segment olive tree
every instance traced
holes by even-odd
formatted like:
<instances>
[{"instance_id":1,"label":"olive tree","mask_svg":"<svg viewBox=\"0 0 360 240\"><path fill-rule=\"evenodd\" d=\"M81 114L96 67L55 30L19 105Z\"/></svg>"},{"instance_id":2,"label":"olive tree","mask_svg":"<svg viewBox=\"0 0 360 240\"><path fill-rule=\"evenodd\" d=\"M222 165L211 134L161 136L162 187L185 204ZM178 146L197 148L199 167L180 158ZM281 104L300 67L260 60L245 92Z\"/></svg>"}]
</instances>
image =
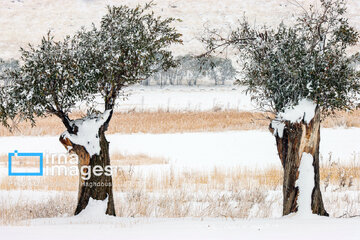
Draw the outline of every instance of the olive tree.
<instances>
[{"instance_id":1,"label":"olive tree","mask_svg":"<svg viewBox=\"0 0 360 240\"><path fill-rule=\"evenodd\" d=\"M239 52L239 57L243 62L243 78L238 81L262 108L273 112L275 116L270 125L270 131L275 135L278 152L284 171L283 194L283 215L295 212L302 212L306 209L315 214L322 215L328 215L324 207L320 189L319 158L320 124L322 117L337 110L353 109L356 94L359 90L359 74L355 71L354 61L355 57L348 54L347 50L358 42L358 34L354 28L350 26L346 17L346 0L321 0L321 6L317 9L312 6L307 9L302 6L303 12L297 19L295 24L288 26L282 23L277 28L251 26L246 19L241 21L237 29L233 30L229 36L223 37L215 31L209 31L209 35L203 39L208 48L208 54L230 47ZM311 182L310 191L302 187L302 183L307 180ZM306 202L310 202L307 207Z\"/></svg>"},{"instance_id":2,"label":"olive tree","mask_svg":"<svg viewBox=\"0 0 360 240\"><path fill-rule=\"evenodd\" d=\"M3 125L11 127L11 122L16 119L28 120L35 124L38 117L46 117L50 115L54 115L60 118L66 130L60 137L61 143L70 151L76 153L79 157L80 178L78 202L75 214L79 214L87 205L90 198L97 200L107 200L106 214L115 216L109 150L109 143L105 137L105 133L110 123L117 100L121 97L125 87L144 80L159 70L165 70L176 65L172 55L168 48L171 44L181 43L181 35L170 25L178 19L157 17L150 9L152 4L131 8L125 6L109 7L106 15L102 17L99 27L92 26L91 30L82 29L72 36L56 42L50 33L45 37L37 47L29 46L29 49L22 49L21 65L18 70L8 71L12 84L6 87L1 88L0 118ZM70 119L69 115L76 107L79 102L86 102L90 105L94 102L96 96L101 96L104 104L101 109L90 109L84 118L78 119Z\"/></svg>"}]
</instances>

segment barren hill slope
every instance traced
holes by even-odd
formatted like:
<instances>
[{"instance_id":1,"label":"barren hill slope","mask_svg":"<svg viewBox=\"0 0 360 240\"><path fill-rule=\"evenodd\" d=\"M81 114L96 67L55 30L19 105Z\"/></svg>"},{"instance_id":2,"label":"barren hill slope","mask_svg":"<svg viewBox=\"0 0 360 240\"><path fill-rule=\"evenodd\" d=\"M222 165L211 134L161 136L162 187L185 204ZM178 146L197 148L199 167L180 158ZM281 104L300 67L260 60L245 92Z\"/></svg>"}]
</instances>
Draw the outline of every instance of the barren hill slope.
<instances>
[{"instance_id":1,"label":"barren hill slope","mask_svg":"<svg viewBox=\"0 0 360 240\"><path fill-rule=\"evenodd\" d=\"M149 2L149 0L0 0L0 58L6 59L19 57L19 46L25 46L29 43L35 44L40 41L41 36L45 35L48 30L52 30L58 39L68 34L71 34L82 26L88 26L93 22L98 23L101 17L106 11L106 5L115 5L126 4L132 6L141 3ZM155 0L156 6L154 11L164 16L170 16L183 19L176 26L184 36L184 45L180 46L176 46L175 52L177 55L189 53L200 53L203 49L198 40L199 36L203 33L204 26L209 26L218 28L235 26L236 20L243 17L244 13L252 21L258 23L272 25L277 24L282 21L292 21L293 15L302 10L285 0L172 0ZM348 13L352 23L356 26L360 26L360 0L348 0L349 8ZM317 0L298 0L298 2L306 6L310 3L316 4Z\"/></svg>"}]
</instances>

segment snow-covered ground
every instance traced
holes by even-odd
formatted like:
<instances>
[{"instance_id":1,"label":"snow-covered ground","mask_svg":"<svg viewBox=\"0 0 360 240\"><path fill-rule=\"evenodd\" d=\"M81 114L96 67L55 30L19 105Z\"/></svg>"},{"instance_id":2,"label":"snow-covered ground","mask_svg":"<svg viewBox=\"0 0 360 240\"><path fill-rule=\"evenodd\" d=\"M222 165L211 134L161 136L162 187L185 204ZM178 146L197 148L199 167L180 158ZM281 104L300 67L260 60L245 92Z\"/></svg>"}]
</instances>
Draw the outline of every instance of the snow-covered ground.
<instances>
[{"instance_id":1,"label":"snow-covered ground","mask_svg":"<svg viewBox=\"0 0 360 240\"><path fill-rule=\"evenodd\" d=\"M151 217L147 218L103 217L71 217L56 214L56 218L26 220L15 226L0 226L0 236L5 239L24 239L30 236L39 239L97 239L101 238L110 239L238 239L353 239L358 240L360 235L360 217L345 219L312 217L306 218L292 217L259 219L205 218L161 218ZM254 169L270 166L281 167L276 151L275 138L267 131L256 131L235 131L208 133L145 134L117 134L108 136L111 152L118 152L128 154L144 153L151 156L160 156L169 159L169 163L165 168L206 170L215 166L227 168L238 166ZM360 129L322 129L321 136L321 153L324 157L323 162L328 159L328 154L332 153L332 160L344 163L350 163L354 161L359 164ZM24 137L0 137L0 154L6 154L15 150L22 152L66 152L58 140L58 136ZM21 206L25 204L45 206L51 202L56 203L55 199L61 199L64 193L60 191L10 191L0 191L0 204L3 209L13 206ZM330 212L336 216L340 216L350 210L354 213L354 207L359 206L359 193L355 190L335 192L325 191L323 196ZM251 207L250 216L258 216L262 208L271 206L271 216L281 216L281 188L274 191L270 190L265 193L265 202L269 201L271 205L261 205L255 204ZM70 196L70 201L75 203L77 193L69 191L65 196ZM121 192L114 192L119 205L124 200ZM195 208L206 208L206 204L200 201L193 203ZM152 198L147 195L147 201L155 201L162 193L156 192ZM7 176L6 166L1 166L0 176ZM155 165L145 170L157 171L163 169ZM195 193L194 199L201 199L201 191ZM221 193L220 197L227 194ZM273 200L267 200L271 196Z\"/></svg>"},{"instance_id":2,"label":"snow-covered ground","mask_svg":"<svg viewBox=\"0 0 360 240\"><path fill-rule=\"evenodd\" d=\"M270 166L275 166L280 167L280 161L278 157L275 143L275 139L269 131L251 130L253 131L238 131L216 132L161 134L121 134L107 135L110 142L110 151L125 154L145 154L150 156L167 158L170 164L178 167L203 169L208 167L213 168L214 166L225 167L238 166L250 168L262 168ZM342 163L359 163L360 145L360 128L353 128L347 129L339 128L337 129L321 129L321 135L320 152L323 157L323 161L327 161L330 153L333 161L338 161ZM65 149L58 140L58 136L35 137L33 136L0 137L0 154L6 154L15 150L22 152L65 153Z\"/></svg>"},{"instance_id":3,"label":"snow-covered ground","mask_svg":"<svg viewBox=\"0 0 360 240\"><path fill-rule=\"evenodd\" d=\"M292 239L296 240L313 239L323 239L330 240L335 239L358 240L360 235L360 218L346 219L333 219L316 217L308 219L291 218L242 220L234 219L153 219L110 218L98 220L99 224L94 223L88 224L86 219L81 219L74 217L69 218L51 219L41 219L28 223L29 226L0 227L0 231L2 239L28 239L30 236L39 240L44 239L120 239L135 240L152 239L157 240L164 239L194 239L198 240L203 239L245 239L249 240L254 239Z\"/></svg>"},{"instance_id":4,"label":"snow-covered ground","mask_svg":"<svg viewBox=\"0 0 360 240\"><path fill-rule=\"evenodd\" d=\"M215 86L211 87L205 86L198 86L194 87L184 86L166 86L162 88L157 86L134 86L126 88L124 92L124 98L119 99L117 102L116 111L126 112L131 111L198 111L221 110L229 110L254 111L258 110L255 104L252 103L250 96L245 94L243 87L235 86ZM97 103L96 108L103 110L102 100L99 96L95 102ZM85 103L78 105L82 109L86 109L87 105Z\"/></svg>"},{"instance_id":5,"label":"snow-covered ground","mask_svg":"<svg viewBox=\"0 0 360 240\"><path fill-rule=\"evenodd\" d=\"M26 239L30 238L45 239L147 239L328 239L360 239L360 217L345 219L312 217L305 218L293 217L261 219L203 218L121 218L105 217L98 214L73 217L61 216L54 218L27 220L22 222L17 226L0 226L0 239ZM229 132L158 134L117 134L108 136L111 152L126 154L144 154L168 159L169 163L161 168L208 170L217 167L227 169L237 166L252 169L271 167L281 168L280 161L277 155L274 137L267 131L227 131ZM19 58L19 47L25 47L28 42L36 44L50 28L58 39L74 32L82 25L89 26L91 22L97 23L105 12L107 4L120 4L115 0L32 0L1 0L0 15L0 58ZM182 18L182 22L177 23L176 27L183 34L184 44L173 48L175 55L200 54L205 50L198 39L206 26L216 28L233 27L236 20L246 13L252 23L275 25L283 21L292 21L294 14L300 10L285 0L246 0L242 1L228 0L220 1L208 0L184 1L156 0L155 12L163 16ZM257 111L256 107L250 103L250 97L242 93L243 89L235 86L215 87L147 87L137 86L126 89L127 100L118 105L116 111L187 111L236 110ZM331 155L334 162L360 164L360 129L340 129L322 129L320 150L323 164ZM59 143L58 136L32 137L0 137L0 154L4 155L15 150L22 152L37 152L64 153L66 149ZM5 211L8 206L23 206L27 204L45 206L50 201L64 197L64 191L47 191L13 190L0 190L0 211ZM333 216L338 216L359 209L359 192L354 188L338 192L330 188L323 193L325 203ZM271 216L281 216L281 188L265 192L265 202L271 196L275 199L270 205L252 204L250 216L259 216L260 209L271 206ZM349 0L349 14L351 23L358 27L360 21L359 13L360 5L359 0ZM188 194L194 194L199 200L192 205L195 208L206 208L205 199L198 196L209 194L186 189ZM121 4L135 5L149 0L125 0ZM69 190L66 194L74 204L77 193ZM7 166L3 164L0 168L0 178L7 175ZM142 169L155 171L160 170L161 166L153 165ZM121 201L122 192L114 192L116 200ZM303 4L313 3L313 0L298 0ZM234 53L226 52L227 56L232 58ZM155 197L162 193L152 192ZM55 205L53 211L58 211ZM222 192L220 196L227 195Z\"/></svg>"},{"instance_id":6,"label":"snow-covered ground","mask_svg":"<svg viewBox=\"0 0 360 240\"><path fill-rule=\"evenodd\" d=\"M270 109L262 109L257 106L254 101L251 101L251 95L245 93L245 87L235 85L201 86L166 86L162 87L158 86L146 86L136 85L125 88L123 94L122 98L117 99L116 104L115 111L122 112L130 112L135 111L139 112L146 111L144 112L169 111L224 111L231 110L240 111L263 112ZM97 95L92 106L101 111L105 110L102 98ZM76 108L85 111L88 107L87 103L79 103Z\"/></svg>"}]
</instances>

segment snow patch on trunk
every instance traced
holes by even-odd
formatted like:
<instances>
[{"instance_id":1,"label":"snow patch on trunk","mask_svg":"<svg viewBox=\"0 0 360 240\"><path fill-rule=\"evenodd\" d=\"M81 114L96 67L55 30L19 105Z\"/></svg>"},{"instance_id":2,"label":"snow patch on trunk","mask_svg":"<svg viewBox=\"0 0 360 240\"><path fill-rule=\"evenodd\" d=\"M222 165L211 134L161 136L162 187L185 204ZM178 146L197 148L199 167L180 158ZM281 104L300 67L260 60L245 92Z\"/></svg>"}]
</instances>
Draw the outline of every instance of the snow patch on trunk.
<instances>
[{"instance_id":1,"label":"snow patch on trunk","mask_svg":"<svg viewBox=\"0 0 360 240\"><path fill-rule=\"evenodd\" d=\"M271 126L274 130L274 135L278 134L279 137L282 138L285 126L284 121L288 121L292 123L298 123L302 121L303 119L306 124L308 124L314 118L315 114L316 104L312 101L307 99L303 99L295 106L293 106L285 108L284 112L279 113L276 118L271 122Z\"/></svg>"},{"instance_id":2,"label":"snow patch on trunk","mask_svg":"<svg viewBox=\"0 0 360 240\"><path fill-rule=\"evenodd\" d=\"M283 132L285 127L285 123L282 122L278 120L274 120L271 122L271 126L274 130L274 134L275 136L278 135L281 139L283 136Z\"/></svg>"},{"instance_id":3,"label":"snow patch on trunk","mask_svg":"<svg viewBox=\"0 0 360 240\"><path fill-rule=\"evenodd\" d=\"M78 127L78 132L75 134L71 134L66 130L62 135L64 138L68 138L71 142L85 147L86 151L89 153L90 157L96 154L100 154L100 146L99 131L100 127L104 124L109 117L111 110L107 110L102 114L98 115L94 115L80 119L72 121L72 125Z\"/></svg>"},{"instance_id":4,"label":"snow patch on trunk","mask_svg":"<svg viewBox=\"0 0 360 240\"><path fill-rule=\"evenodd\" d=\"M296 215L298 216L305 217L313 216L311 207L312 197L312 192L315 185L314 180L314 176L313 157L311 154L307 153L304 152L302 156L299 168L299 176L297 182L296 180L296 185L299 189L299 193L297 201L298 205L298 210Z\"/></svg>"}]
</instances>

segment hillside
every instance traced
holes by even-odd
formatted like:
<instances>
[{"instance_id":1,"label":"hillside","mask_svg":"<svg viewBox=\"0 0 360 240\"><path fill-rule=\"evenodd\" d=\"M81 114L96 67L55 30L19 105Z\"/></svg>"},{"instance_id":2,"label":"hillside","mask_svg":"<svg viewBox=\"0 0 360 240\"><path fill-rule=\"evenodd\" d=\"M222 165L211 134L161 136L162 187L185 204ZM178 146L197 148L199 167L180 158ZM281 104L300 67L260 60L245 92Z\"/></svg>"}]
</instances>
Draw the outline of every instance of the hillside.
<instances>
[{"instance_id":1,"label":"hillside","mask_svg":"<svg viewBox=\"0 0 360 240\"><path fill-rule=\"evenodd\" d=\"M6 59L19 57L19 47L24 47L29 43L36 44L40 39L49 30L53 31L56 37L60 38L77 30L81 26L89 26L92 22L98 23L101 17L106 12L106 5L116 5L125 4L133 6L139 3L150 2L146 0L56 0L0 0L0 58ZM234 27L237 19L242 18L244 13L253 22L270 25L275 25L282 21L290 21L294 18L292 16L302 9L295 6L287 0L224 0L220 1L212 0L155 0L156 5L155 11L163 16L170 16L183 19L176 26L183 35L184 43L182 46L177 46L174 50L176 55L184 55L188 53L196 54L202 52L203 48L198 39L203 34L204 26L209 26L217 28L228 27ZM349 8L348 13L352 23L356 26L360 26L360 17L358 13L360 10L360 1L356 0L348 0ZM314 1L304 0L297 1L305 6ZM354 50L359 49L358 45Z\"/></svg>"}]
</instances>

